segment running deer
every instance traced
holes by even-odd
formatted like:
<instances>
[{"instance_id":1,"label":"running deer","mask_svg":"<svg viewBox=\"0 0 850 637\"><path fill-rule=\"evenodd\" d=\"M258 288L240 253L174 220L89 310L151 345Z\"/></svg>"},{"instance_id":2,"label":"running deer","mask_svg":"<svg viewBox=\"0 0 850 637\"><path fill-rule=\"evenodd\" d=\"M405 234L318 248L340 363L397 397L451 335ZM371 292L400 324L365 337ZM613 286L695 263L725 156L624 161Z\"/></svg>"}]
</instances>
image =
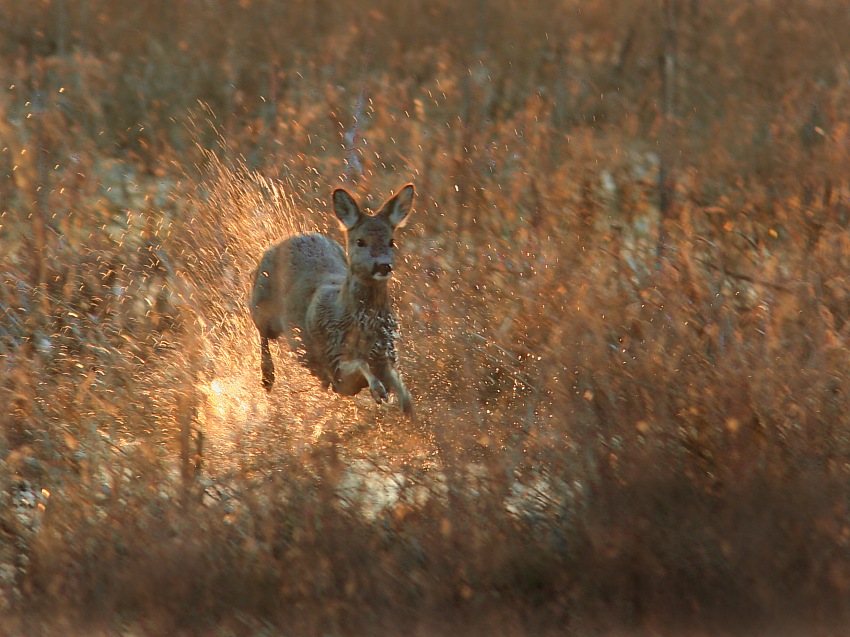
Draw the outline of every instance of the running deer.
<instances>
[{"instance_id":1,"label":"running deer","mask_svg":"<svg viewBox=\"0 0 850 637\"><path fill-rule=\"evenodd\" d=\"M263 386L270 392L275 379L269 341L284 335L310 371L321 380L323 386L343 395L354 395L367 386L373 398L379 404L388 400L388 392L393 392L405 415L412 415L413 401L397 370L396 340L398 336L396 317L391 306L388 283L393 267L395 248L393 232L405 224L411 209L415 187L409 183L387 200L375 216L364 213L350 194L342 188L333 192L333 209L344 230L347 248L327 236L315 233L290 237L274 245L265 252L256 272L250 302L251 315L261 337L261 369Z\"/></svg>"}]
</instances>

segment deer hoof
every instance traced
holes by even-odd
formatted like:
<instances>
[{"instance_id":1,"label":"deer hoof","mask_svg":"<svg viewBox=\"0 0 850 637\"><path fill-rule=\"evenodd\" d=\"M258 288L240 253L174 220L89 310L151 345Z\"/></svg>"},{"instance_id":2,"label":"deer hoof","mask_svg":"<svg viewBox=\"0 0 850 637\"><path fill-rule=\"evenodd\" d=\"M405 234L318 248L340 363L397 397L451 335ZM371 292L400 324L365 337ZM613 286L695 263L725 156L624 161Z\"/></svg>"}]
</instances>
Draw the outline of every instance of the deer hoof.
<instances>
[{"instance_id":1,"label":"deer hoof","mask_svg":"<svg viewBox=\"0 0 850 637\"><path fill-rule=\"evenodd\" d=\"M398 400L401 408L404 414L408 416L412 416L413 412L413 401L412 397L408 391L404 390L398 394Z\"/></svg>"},{"instance_id":2,"label":"deer hoof","mask_svg":"<svg viewBox=\"0 0 850 637\"><path fill-rule=\"evenodd\" d=\"M375 379L370 385L370 391L373 398L378 405L388 400L388 395L387 391L385 387L379 380Z\"/></svg>"}]
</instances>

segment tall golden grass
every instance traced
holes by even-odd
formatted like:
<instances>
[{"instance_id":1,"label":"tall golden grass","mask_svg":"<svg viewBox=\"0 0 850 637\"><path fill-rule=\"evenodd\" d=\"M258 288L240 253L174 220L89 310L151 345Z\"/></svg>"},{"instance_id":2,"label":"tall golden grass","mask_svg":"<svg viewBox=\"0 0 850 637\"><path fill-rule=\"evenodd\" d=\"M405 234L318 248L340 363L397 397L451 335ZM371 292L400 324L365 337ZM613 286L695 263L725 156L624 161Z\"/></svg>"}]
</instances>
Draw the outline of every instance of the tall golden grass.
<instances>
[{"instance_id":1,"label":"tall golden grass","mask_svg":"<svg viewBox=\"0 0 850 637\"><path fill-rule=\"evenodd\" d=\"M351 2L50 0L26 3L0 0L0 273L0 609L3 635L128 631L133 634L460 634L761 633L838 630L850 612L848 380L850 95L848 11L839 3L818 0L685 2ZM258 339L245 309L250 275L265 247L289 233L316 229L333 233L326 199L339 183L375 202L408 180L419 194L393 286L402 325L401 366L418 406L415 423L367 400L326 394L282 346L276 353L281 380L269 397L260 388Z\"/></svg>"}]
</instances>

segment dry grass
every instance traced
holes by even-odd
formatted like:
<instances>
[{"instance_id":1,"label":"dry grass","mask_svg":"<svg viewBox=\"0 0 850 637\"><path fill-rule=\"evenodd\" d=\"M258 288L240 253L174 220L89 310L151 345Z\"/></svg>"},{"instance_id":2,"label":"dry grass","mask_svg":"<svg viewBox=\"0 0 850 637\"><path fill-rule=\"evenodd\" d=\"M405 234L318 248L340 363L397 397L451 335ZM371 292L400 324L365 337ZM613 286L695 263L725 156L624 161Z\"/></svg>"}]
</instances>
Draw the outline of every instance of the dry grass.
<instances>
[{"instance_id":1,"label":"dry grass","mask_svg":"<svg viewBox=\"0 0 850 637\"><path fill-rule=\"evenodd\" d=\"M850 615L849 285L850 235L848 18L842 3L808 0L769 3L499 2L136 2L92 0L0 1L0 247L0 402L0 634L420 635L834 634ZM400 239L404 259L393 285L403 329L401 368L416 400L417 420L404 420L397 408L328 394L280 348L278 384L270 397L260 387L258 340L244 306L251 273L264 248L282 236L311 228L335 232L326 211L329 191L341 183L375 202L408 180L418 187L413 222Z\"/></svg>"}]
</instances>

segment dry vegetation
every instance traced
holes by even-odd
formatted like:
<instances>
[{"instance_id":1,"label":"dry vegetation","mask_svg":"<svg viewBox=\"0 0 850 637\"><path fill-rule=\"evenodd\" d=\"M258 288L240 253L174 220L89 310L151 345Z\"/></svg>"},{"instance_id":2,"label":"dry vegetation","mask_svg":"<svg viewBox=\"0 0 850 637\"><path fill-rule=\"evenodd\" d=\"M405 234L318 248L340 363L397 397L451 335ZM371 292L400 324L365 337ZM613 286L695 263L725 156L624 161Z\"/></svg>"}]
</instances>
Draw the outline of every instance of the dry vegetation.
<instances>
[{"instance_id":1,"label":"dry vegetation","mask_svg":"<svg viewBox=\"0 0 850 637\"><path fill-rule=\"evenodd\" d=\"M435 1L0 0L0 432L0 634L374 635L833 634L850 618L850 230L850 9L834 0ZM251 270L267 244L300 228L330 229L327 198L340 183L376 201L410 179L419 192L394 288L403 326L402 369L417 401L417 420L405 421L397 408L327 394L280 349L280 383L269 398L260 388L258 338L244 306Z\"/></svg>"}]
</instances>

